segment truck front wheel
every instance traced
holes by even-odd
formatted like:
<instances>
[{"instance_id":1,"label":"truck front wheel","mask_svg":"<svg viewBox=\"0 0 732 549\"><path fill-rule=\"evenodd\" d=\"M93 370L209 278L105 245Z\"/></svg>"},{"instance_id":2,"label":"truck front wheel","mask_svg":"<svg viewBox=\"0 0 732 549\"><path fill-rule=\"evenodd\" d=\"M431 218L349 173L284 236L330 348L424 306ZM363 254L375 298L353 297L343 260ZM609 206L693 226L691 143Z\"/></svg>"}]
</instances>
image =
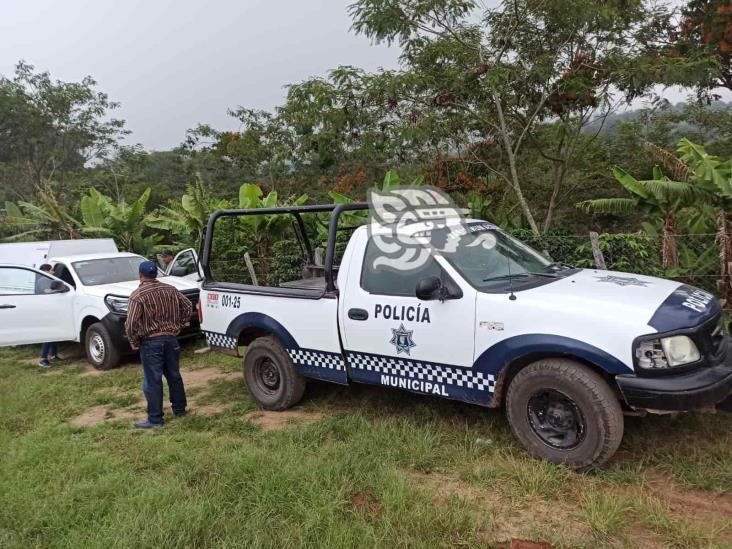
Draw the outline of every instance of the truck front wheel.
<instances>
[{"instance_id":1,"label":"truck front wheel","mask_svg":"<svg viewBox=\"0 0 732 549\"><path fill-rule=\"evenodd\" d=\"M296 372L290 356L276 338L270 336L258 338L248 346L244 359L244 373L246 385L254 400L264 409L279 411L292 407L300 401L304 393L306 383L304 378Z\"/></svg>"},{"instance_id":2,"label":"truck front wheel","mask_svg":"<svg viewBox=\"0 0 732 549\"><path fill-rule=\"evenodd\" d=\"M623 416L619 402L606 380L584 365L567 359L544 359L525 367L514 377L509 386L506 398L506 411L509 423L514 434L532 456L581 470L602 466L616 451L623 436Z\"/></svg>"},{"instance_id":3,"label":"truck front wheel","mask_svg":"<svg viewBox=\"0 0 732 549\"><path fill-rule=\"evenodd\" d=\"M108 370L118 366L120 359L120 350L116 347L108 330L100 321L91 325L86 331L84 340L87 359L96 370Z\"/></svg>"}]
</instances>

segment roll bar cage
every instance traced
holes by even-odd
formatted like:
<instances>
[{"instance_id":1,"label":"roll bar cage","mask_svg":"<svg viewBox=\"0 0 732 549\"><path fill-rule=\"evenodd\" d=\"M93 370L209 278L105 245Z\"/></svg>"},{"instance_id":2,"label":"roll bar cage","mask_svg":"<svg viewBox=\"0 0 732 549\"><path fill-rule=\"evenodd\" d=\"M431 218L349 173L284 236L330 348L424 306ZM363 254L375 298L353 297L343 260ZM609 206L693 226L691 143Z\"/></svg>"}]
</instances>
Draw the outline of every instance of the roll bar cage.
<instances>
[{"instance_id":1,"label":"roll bar cage","mask_svg":"<svg viewBox=\"0 0 732 549\"><path fill-rule=\"evenodd\" d=\"M312 246L307 236L301 214L306 213L331 213L328 229L328 241L325 259L324 270L327 293L335 290L335 278L333 274L333 266L338 222L342 213L349 211L361 211L370 209L367 203L345 204L289 206L270 208L230 209L216 211L210 215L205 231L202 251L199 255L204 276L204 283L213 282L209 262L212 246L214 227L217 220L224 217L236 217L256 215L289 214L293 216L301 234L308 258L310 262L314 261Z\"/></svg>"}]
</instances>

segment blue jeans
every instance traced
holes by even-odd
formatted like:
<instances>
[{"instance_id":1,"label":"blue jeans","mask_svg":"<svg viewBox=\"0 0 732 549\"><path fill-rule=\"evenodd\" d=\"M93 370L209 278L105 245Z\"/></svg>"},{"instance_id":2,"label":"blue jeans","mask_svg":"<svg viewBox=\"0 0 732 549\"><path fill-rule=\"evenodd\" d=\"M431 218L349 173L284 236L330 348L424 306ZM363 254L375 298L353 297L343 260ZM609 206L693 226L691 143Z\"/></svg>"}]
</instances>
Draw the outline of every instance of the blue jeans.
<instances>
[{"instance_id":1,"label":"blue jeans","mask_svg":"<svg viewBox=\"0 0 732 549\"><path fill-rule=\"evenodd\" d=\"M58 346L56 342L51 342L47 343L43 343L42 346L40 356L41 359L48 359L48 357L53 357L57 356L57 352Z\"/></svg>"},{"instance_id":2,"label":"blue jeans","mask_svg":"<svg viewBox=\"0 0 732 549\"><path fill-rule=\"evenodd\" d=\"M179 367L180 346L175 336L160 336L144 340L140 346L140 353L144 374L143 389L147 402L148 420L152 423L163 424L163 392L162 377L164 376L168 384L170 400L174 414L185 413L187 404L184 386Z\"/></svg>"}]
</instances>

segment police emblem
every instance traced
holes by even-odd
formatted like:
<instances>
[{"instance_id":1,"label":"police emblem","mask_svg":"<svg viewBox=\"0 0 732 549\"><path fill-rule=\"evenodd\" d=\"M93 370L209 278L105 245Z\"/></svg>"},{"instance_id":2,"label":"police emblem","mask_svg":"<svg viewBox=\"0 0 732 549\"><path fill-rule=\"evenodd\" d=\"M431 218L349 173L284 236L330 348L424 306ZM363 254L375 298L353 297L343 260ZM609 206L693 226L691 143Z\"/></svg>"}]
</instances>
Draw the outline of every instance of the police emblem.
<instances>
[{"instance_id":1,"label":"police emblem","mask_svg":"<svg viewBox=\"0 0 732 549\"><path fill-rule=\"evenodd\" d=\"M410 349L416 346L412 338L413 331L404 329L406 328L401 323L399 329L391 329L392 333L392 337L389 343L394 344L398 355L403 352L410 356Z\"/></svg>"},{"instance_id":2,"label":"police emblem","mask_svg":"<svg viewBox=\"0 0 732 549\"><path fill-rule=\"evenodd\" d=\"M642 281L636 278L632 277L622 277L618 276L608 275L604 277L595 277L600 282L607 282L616 284L623 287L628 286L639 286L644 287L648 286L649 282Z\"/></svg>"}]
</instances>

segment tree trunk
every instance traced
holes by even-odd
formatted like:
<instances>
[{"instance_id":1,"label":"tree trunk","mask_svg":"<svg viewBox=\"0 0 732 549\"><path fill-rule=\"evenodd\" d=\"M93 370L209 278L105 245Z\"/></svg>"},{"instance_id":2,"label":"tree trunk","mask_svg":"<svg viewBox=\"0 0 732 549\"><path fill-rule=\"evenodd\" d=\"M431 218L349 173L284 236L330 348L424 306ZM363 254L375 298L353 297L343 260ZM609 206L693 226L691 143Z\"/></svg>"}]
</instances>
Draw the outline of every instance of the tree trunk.
<instances>
[{"instance_id":1,"label":"tree trunk","mask_svg":"<svg viewBox=\"0 0 732 549\"><path fill-rule=\"evenodd\" d=\"M556 207L556 204L559 193L564 181L566 173L566 163L562 162L557 167L556 163L553 172L553 189L543 226L543 233L547 233L553 220L553 214Z\"/></svg>"},{"instance_id":2,"label":"tree trunk","mask_svg":"<svg viewBox=\"0 0 732 549\"><path fill-rule=\"evenodd\" d=\"M723 301L723 307L728 308L732 308L732 220L724 210L720 210L717 214L717 229L716 242L719 248L720 268L720 278L718 281L718 288Z\"/></svg>"},{"instance_id":3,"label":"tree trunk","mask_svg":"<svg viewBox=\"0 0 732 549\"><path fill-rule=\"evenodd\" d=\"M676 240L676 221L673 213L668 213L665 218L662 233L662 267L666 269L678 267L679 263L678 252Z\"/></svg>"},{"instance_id":4,"label":"tree trunk","mask_svg":"<svg viewBox=\"0 0 732 549\"><path fill-rule=\"evenodd\" d=\"M518 177L516 165L516 160L511 140L504 116L500 98L494 94L493 99L499 120L501 137L508 160L510 170L511 184L515 193L520 206L525 216L534 235L539 236L541 233L532 213L528 203L523 194Z\"/></svg>"}]
</instances>

